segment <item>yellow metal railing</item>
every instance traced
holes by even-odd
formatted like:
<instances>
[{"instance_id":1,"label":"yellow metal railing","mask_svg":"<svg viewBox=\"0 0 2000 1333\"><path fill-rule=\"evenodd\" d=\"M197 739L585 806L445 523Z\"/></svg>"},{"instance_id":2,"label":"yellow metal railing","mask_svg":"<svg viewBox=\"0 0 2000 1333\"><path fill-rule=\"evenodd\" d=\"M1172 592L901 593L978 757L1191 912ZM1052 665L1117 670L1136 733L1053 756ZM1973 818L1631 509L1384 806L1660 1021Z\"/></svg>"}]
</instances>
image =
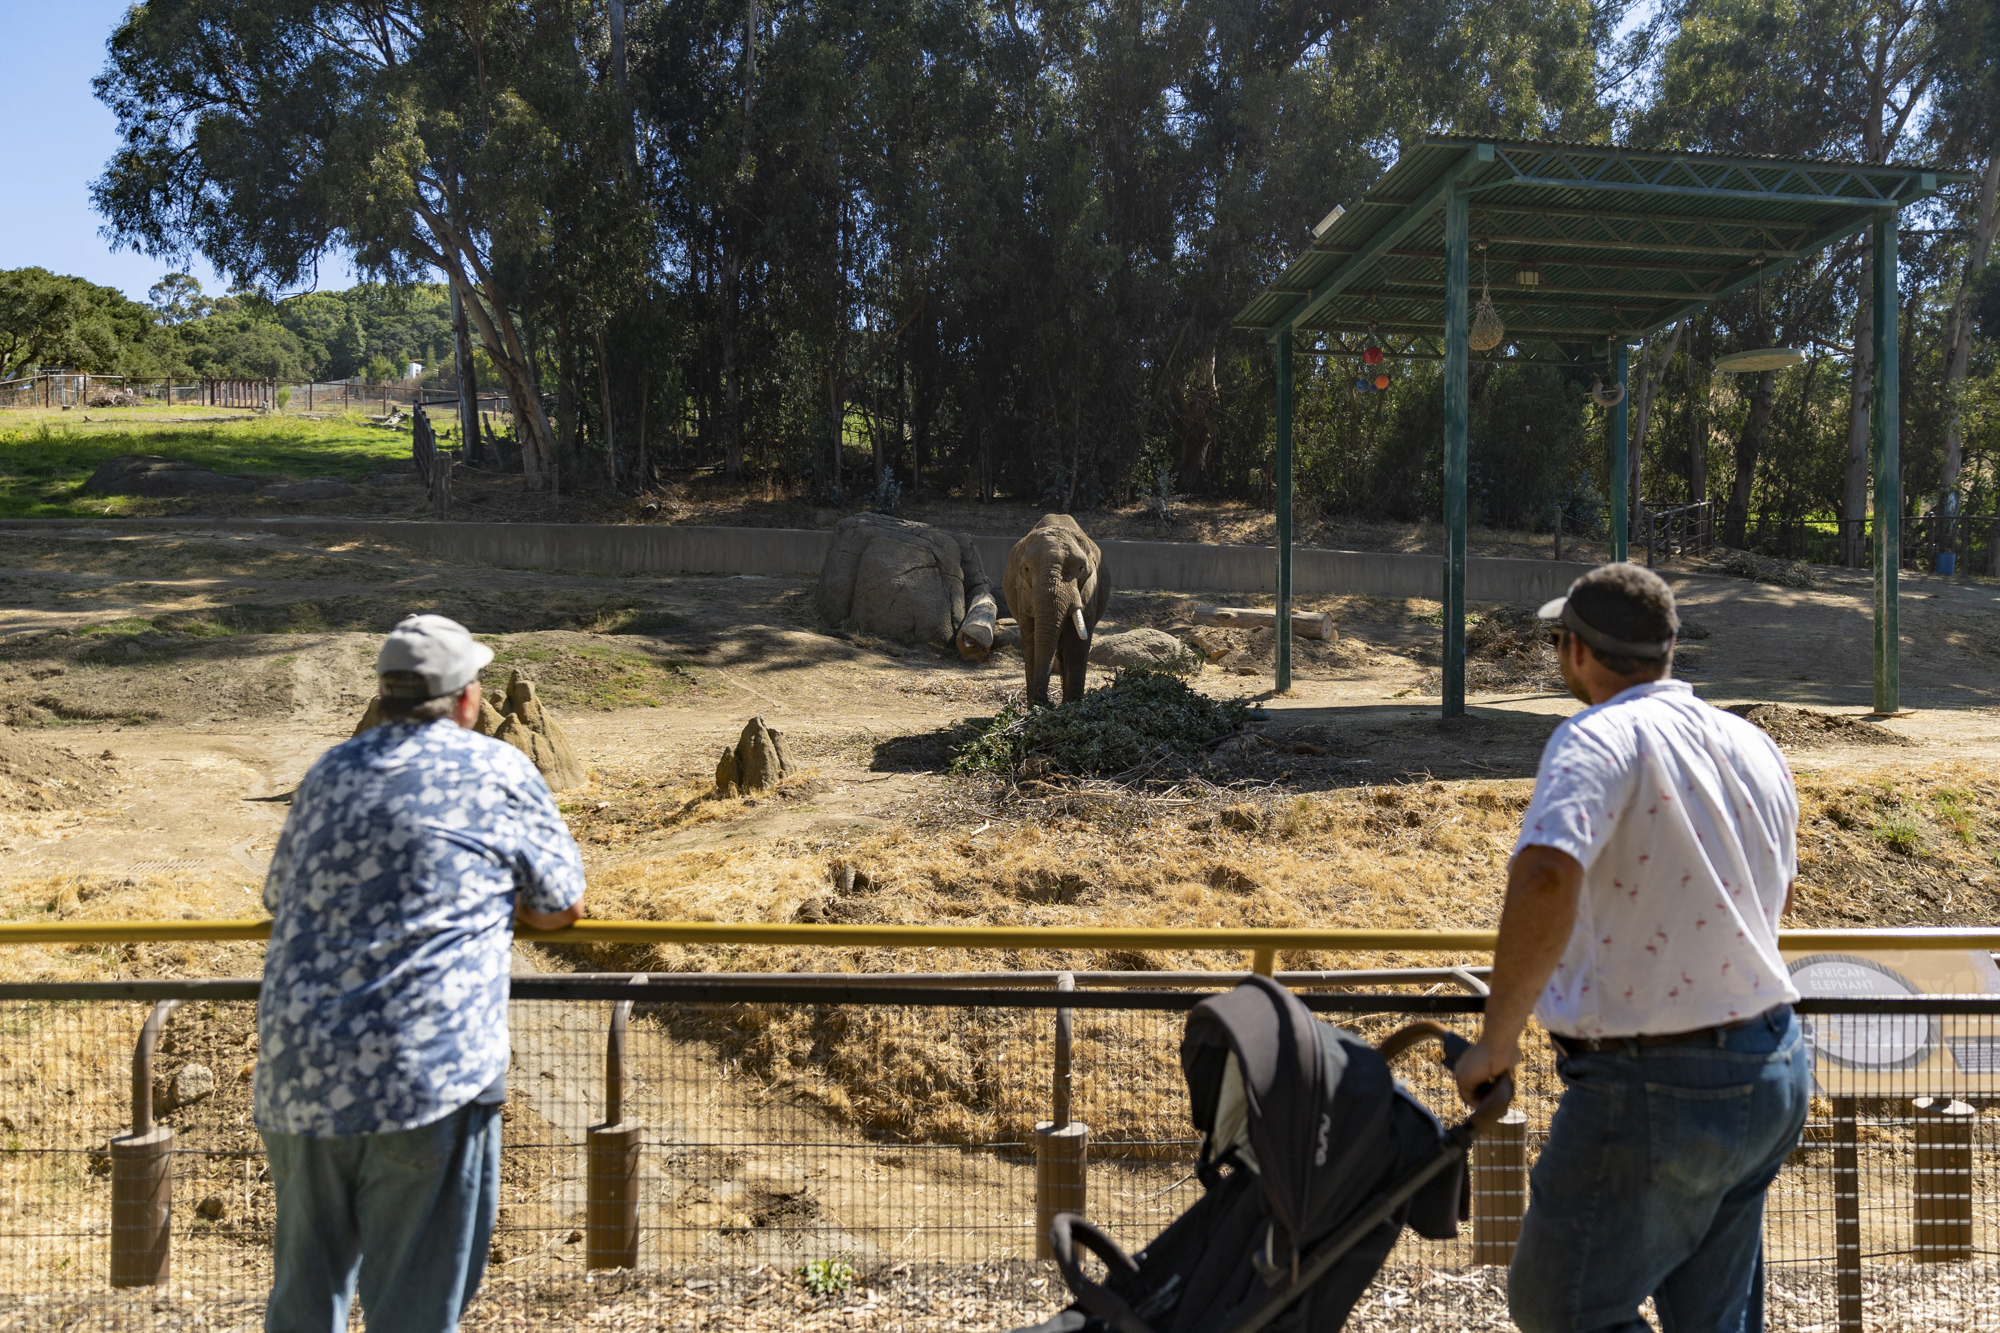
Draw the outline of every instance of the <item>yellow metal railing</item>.
<instances>
[{"instance_id":1,"label":"yellow metal railing","mask_svg":"<svg viewBox=\"0 0 2000 1333\"><path fill-rule=\"evenodd\" d=\"M1035 949L1127 948L1188 951L1244 951L1259 955L1277 951L1417 952L1442 953L1491 952L1496 931L1341 928L1180 928L966 926L948 925L836 925L585 920L556 931L517 930L519 938L554 944L594 943L720 945L810 945L887 948ZM257 941L269 938L269 919L194 921L55 921L0 924L0 945L205 941ZM2000 929L1956 928L1846 928L1781 930L1780 945L1788 951L1922 950L1955 949L2000 951Z\"/></svg>"}]
</instances>

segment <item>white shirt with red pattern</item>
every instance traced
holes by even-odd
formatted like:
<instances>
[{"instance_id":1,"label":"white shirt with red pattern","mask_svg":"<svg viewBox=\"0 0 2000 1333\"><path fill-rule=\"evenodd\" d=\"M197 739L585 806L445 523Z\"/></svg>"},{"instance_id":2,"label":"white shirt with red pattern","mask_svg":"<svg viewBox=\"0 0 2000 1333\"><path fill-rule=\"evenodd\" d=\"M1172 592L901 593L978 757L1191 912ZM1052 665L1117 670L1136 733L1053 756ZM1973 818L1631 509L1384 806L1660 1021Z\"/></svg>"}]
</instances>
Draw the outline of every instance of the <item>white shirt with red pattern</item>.
<instances>
[{"instance_id":1,"label":"white shirt with red pattern","mask_svg":"<svg viewBox=\"0 0 2000 1333\"><path fill-rule=\"evenodd\" d=\"M1791 774L1772 739L1747 721L1702 702L1684 682L1665 680L1634 687L1561 723L1543 751L1534 794L1515 850L1537 844L1565 851L1585 868L1574 932L1535 1012L1545 1029L1568 1036L1607 1037L1680 1032L1735 1022L1799 998L1777 947L1777 923L1796 870L1797 800Z\"/></svg>"}]
</instances>

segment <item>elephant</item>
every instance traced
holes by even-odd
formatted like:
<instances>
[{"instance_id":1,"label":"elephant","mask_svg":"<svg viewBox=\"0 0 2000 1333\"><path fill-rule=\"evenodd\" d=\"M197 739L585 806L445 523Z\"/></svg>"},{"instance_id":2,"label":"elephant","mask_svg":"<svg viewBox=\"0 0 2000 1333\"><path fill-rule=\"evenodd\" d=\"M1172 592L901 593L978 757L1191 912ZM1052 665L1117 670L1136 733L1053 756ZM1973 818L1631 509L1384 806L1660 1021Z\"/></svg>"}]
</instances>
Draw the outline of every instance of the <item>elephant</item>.
<instances>
[{"instance_id":1,"label":"elephant","mask_svg":"<svg viewBox=\"0 0 2000 1333\"><path fill-rule=\"evenodd\" d=\"M1007 603L1017 623L1026 664L1027 692L1030 705L1048 705L1052 664L1059 658L1064 702L1082 697L1090 637L1108 602L1111 591L1099 548L1069 515L1048 514L1013 546L1006 563L1003 586Z\"/></svg>"}]
</instances>

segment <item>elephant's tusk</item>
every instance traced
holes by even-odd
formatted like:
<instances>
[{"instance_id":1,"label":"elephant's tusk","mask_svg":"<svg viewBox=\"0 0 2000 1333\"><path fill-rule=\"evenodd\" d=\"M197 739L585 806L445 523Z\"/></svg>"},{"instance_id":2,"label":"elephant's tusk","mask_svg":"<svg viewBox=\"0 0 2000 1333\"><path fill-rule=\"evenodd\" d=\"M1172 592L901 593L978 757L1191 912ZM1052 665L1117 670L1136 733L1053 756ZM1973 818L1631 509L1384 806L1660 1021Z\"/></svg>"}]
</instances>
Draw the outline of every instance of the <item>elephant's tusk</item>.
<instances>
[{"instance_id":1,"label":"elephant's tusk","mask_svg":"<svg viewBox=\"0 0 2000 1333\"><path fill-rule=\"evenodd\" d=\"M1075 608L1072 612L1073 621L1079 638L1087 644L1090 636L1080 608Z\"/></svg>"}]
</instances>

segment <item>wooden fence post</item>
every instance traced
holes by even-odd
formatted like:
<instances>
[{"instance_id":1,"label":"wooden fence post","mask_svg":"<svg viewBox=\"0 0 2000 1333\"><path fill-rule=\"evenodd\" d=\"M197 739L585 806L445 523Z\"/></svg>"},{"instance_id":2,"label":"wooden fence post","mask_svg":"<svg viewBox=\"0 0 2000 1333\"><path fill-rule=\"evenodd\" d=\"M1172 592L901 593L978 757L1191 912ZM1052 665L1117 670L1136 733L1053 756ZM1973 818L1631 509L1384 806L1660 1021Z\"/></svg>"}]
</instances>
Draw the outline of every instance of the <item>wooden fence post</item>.
<instances>
[{"instance_id":1,"label":"wooden fence post","mask_svg":"<svg viewBox=\"0 0 2000 1333\"><path fill-rule=\"evenodd\" d=\"M1086 1213L1087 1201L1088 1127L1071 1119L1073 1010L1063 1007L1056 1011L1052 1120L1038 1123L1034 1129L1035 1163L1035 1254L1040 1259L1054 1258L1049 1232L1057 1213ZM1065 971L1057 979L1057 990L1074 991L1074 975Z\"/></svg>"},{"instance_id":2,"label":"wooden fence post","mask_svg":"<svg viewBox=\"0 0 2000 1333\"><path fill-rule=\"evenodd\" d=\"M132 1068L132 1133L111 1139L111 1225L110 1284L115 1288L160 1286L169 1282L171 1263L171 1209L174 1132L170 1127L154 1124L152 1098L153 1058L158 1036L168 1016L181 1005L178 1000L157 1001L144 1024L136 1046Z\"/></svg>"},{"instance_id":3,"label":"wooden fence post","mask_svg":"<svg viewBox=\"0 0 2000 1333\"><path fill-rule=\"evenodd\" d=\"M1933 1263L1970 1260L1973 1256L1973 1165L1972 1136L1979 1116L1971 1105L1946 1097L1921 1097L1914 1100L1913 1248L1918 1263Z\"/></svg>"},{"instance_id":4,"label":"wooden fence post","mask_svg":"<svg viewBox=\"0 0 2000 1333\"><path fill-rule=\"evenodd\" d=\"M1860 1248L1857 1101L1851 1097L1833 1098L1834 1152L1833 1188L1834 1197L1835 1279L1837 1302L1837 1327L1840 1333L1860 1333L1863 1325L1863 1297Z\"/></svg>"},{"instance_id":5,"label":"wooden fence post","mask_svg":"<svg viewBox=\"0 0 2000 1333\"><path fill-rule=\"evenodd\" d=\"M1526 1207L1527 1181L1526 1139L1527 1119L1521 1110L1511 1110L1484 1131L1473 1145L1470 1179L1473 1237L1473 1264L1508 1265L1513 1257Z\"/></svg>"},{"instance_id":6,"label":"wooden fence post","mask_svg":"<svg viewBox=\"0 0 2000 1333\"><path fill-rule=\"evenodd\" d=\"M624 1120L623 1098L626 1033L632 1001L615 1002L607 1040L605 1075L605 1122L587 1130L586 1265L589 1269L634 1269L638 1267L641 1125Z\"/></svg>"}]
</instances>

